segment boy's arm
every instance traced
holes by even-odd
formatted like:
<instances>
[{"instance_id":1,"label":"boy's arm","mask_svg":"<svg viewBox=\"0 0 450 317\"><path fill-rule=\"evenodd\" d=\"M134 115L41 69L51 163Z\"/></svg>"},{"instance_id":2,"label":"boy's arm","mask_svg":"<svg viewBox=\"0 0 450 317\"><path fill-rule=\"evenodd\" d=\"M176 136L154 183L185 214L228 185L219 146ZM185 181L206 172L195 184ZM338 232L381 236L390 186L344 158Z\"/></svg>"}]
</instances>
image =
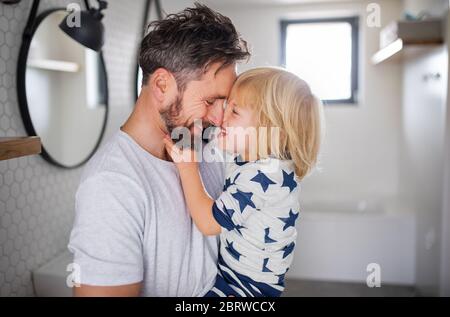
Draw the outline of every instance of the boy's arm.
<instances>
[{"instance_id":1,"label":"boy's arm","mask_svg":"<svg viewBox=\"0 0 450 317\"><path fill-rule=\"evenodd\" d=\"M186 163L184 164L179 164L178 167L179 171L185 198L192 217L197 228L205 235L217 235L221 233L221 227L217 222L213 216L212 209L214 202L205 191L200 177L198 165L197 163Z\"/></svg>"},{"instance_id":2,"label":"boy's arm","mask_svg":"<svg viewBox=\"0 0 450 317\"><path fill-rule=\"evenodd\" d=\"M197 228L205 235L217 235L221 233L221 227L215 219L212 210L214 202L208 195L205 190L202 183L199 171L198 163L196 161L194 152L187 149L181 150L176 147L168 135L163 139L167 152L175 163L179 171L185 199L191 215Z\"/></svg>"}]
</instances>

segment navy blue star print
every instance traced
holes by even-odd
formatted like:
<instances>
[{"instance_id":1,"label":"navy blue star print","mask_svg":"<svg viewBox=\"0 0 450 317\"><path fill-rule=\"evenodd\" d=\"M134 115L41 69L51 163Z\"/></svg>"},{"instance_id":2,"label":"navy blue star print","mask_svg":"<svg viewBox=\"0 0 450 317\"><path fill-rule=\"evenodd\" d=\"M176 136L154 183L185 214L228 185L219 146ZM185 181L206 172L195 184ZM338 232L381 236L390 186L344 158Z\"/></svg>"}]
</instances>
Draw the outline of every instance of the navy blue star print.
<instances>
[{"instance_id":1,"label":"navy blue star print","mask_svg":"<svg viewBox=\"0 0 450 317\"><path fill-rule=\"evenodd\" d=\"M237 225L236 227L235 225L235 229L240 233L238 234L242 235L242 232L239 230L244 229L245 229L247 228L241 225Z\"/></svg>"},{"instance_id":2,"label":"navy blue star print","mask_svg":"<svg viewBox=\"0 0 450 317\"><path fill-rule=\"evenodd\" d=\"M295 180L294 179L295 173L293 172L289 174L287 173L283 170L283 182L281 187L288 187L291 193L297 186L297 184Z\"/></svg>"},{"instance_id":3,"label":"navy blue star print","mask_svg":"<svg viewBox=\"0 0 450 317\"><path fill-rule=\"evenodd\" d=\"M230 186L232 185L231 180L230 178L226 178L225 183L223 189L223 191L227 191Z\"/></svg>"},{"instance_id":4,"label":"navy blue star print","mask_svg":"<svg viewBox=\"0 0 450 317\"><path fill-rule=\"evenodd\" d=\"M255 208L255 205L251 199L251 198L253 195L253 193L249 192L250 193L240 191L238 188L237 191L238 192L231 194L233 198L235 198L239 203L239 205L241 213L243 212L246 207L247 206L251 206L249 207Z\"/></svg>"},{"instance_id":5,"label":"navy blue star print","mask_svg":"<svg viewBox=\"0 0 450 317\"><path fill-rule=\"evenodd\" d=\"M259 170L258 169L258 174L254 177L251 180L251 181L256 182L260 184L265 193L270 184L275 184L275 182L274 182L263 173Z\"/></svg>"},{"instance_id":6,"label":"navy blue star print","mask_svg":"<svg viewBox=\"0 0 450 317\"><path fill-rule=\"evenodd\" d=\"M230 208L229 210L223 202L222 200L223 208L223 210L231 219L233 215L235 211L235 210Z\"/></svg>"},{"instance_id":7,"label":"navy blue star print","mask_svg":"<svg viewBox=\"0 0 450 317\"><path fill-rule=\"evenodd\" d=\"M293 227L295 226L295 222L298 217L299 213L293 213L292 208L289 213L289 217L285 218L278 218L285 223L283 230L284 232L287 228L291 227Z\"/></svg>"},{"instance_id":8,"label":"navy blue star print","mask_svg":"<svg viewBox=\"0 0 450 317\"><path fill-rule=\"evenodd\" d=\"M267 263L268 265L269 258L265 258L263 262L263 270L261 271L266 272L273 272L268 268L267 267Z\"/></svg>"},{"instance_id":9,"label":"navy blue star print","mask_svg":"<svg viewBox=\"0 0 450 317\"><path fill-rule=\"evenodd\" d=\"M213 216L220 226L228 230L229 231L233 230L235 226L233 222L230 217L227 217L225 213L218 208L217 203L214 203L213 206Z\"/></svg>"},{"instance_id":10,"label":"navy blue star print","mask_svg":"<svg viewBox=\"0 0 450 317\"><path fill-rule=\"evenodd\" d=\"M296 220L300 218L299 205L297 194L300 184L292 167L292 162L280 161L277 170L273 172L266 171L264 167L265 162L244 162L235 156L231 165L227 166L225 181L223 185L224 192L215 201L213 205L213 216L222 229L220 235L220 246L218 268L221 272L215 286L210 292L212 296L232 295L261 296L280 296L284 288L286 273L292 261L296 246ZM254 259L245 262L246 268L251 269L258 278L254 280L250 279L238 264L247 259ZM243 291L238 293L233 289L230 294L231 284ZM258 242L258 250L250 247L253 242ZM257 282L259 276L270 283ZM254 251L258 252L258 257L254 255Z\"/></svg>"},{"instance_id":11,"label":"navy blue star print","mask_svg":"<svg viewBox=\"0 0 450 317\"><path fill-rule=\"evenodd\" d=\"M279 275L275 275L278 277L278 283L279 285L283 285L285 280L285 276L289 269L288 267L285 272L285 273Z\"/></svg>"},{"instance_id":12,"label":"navy blue star print","mask_svg":"<svg viewBox=\"0 0 450 317\"><path fill-rule=\"evenodd\" d=\"M232 256L239 261L239 259L241 255L233 246L233 242L230 243L228 240L226 240L227 244L226 249L230 254Z\"/></svg>"},{"instance_id":13,"label":"navy blue star print","mask_svg":"<svg viewBox=\"0 0 450 317\"><path fill-rule=\"evenodd\" d=\"M236 165L241 166L246 164L249 162L243 161L243 160L241 156L239 155L235 157L234 161Z\"/></svg>"},{"instance_id":14,"label":"navy blue star print","mask_svg":"<svg viewBox=\"0 0 450 317\"><path fill-rule=\"evenodd\" d=\"M276 275L278 278L278 285L283 285L285 277L285 274L279 274L281 275Z\"/></svg>"},{"instance_id":15,"label":"navy blue star print","mask_svg":"<svg viewBox=\"0 0 450 317\"><path fill-rule=\"evenodd\" d=\"M272 239L272 238L269 237L270 228L266 228L265 231L265 243L273 243L278 241Z\"/></svg>"},{"instance_id":16,"label":"navy blue star print","mask_svg":"<svg viewBox=\"0 0 450 317\"><path fill-rule=\"evenodd\" d=\"M235 177L233 181L234 182L231 182L231 178L227 178L225 181L225 184L223 188L223 191L227 191L228 189L231 185L235 185L236 183L237 178L239 177L241 173L238 173Z\"/></svg>"},{"instance_id":17,"label":"navy blue star print","mask_svg":"<svg viewBox=\"0 0 450 317\"><path fill-rule=\"evenodd\" d=\"M293 242L283 248L283 259L287 257L287 256L293 252L295 245L295 243Z\"/></svg>"}]
</instances>

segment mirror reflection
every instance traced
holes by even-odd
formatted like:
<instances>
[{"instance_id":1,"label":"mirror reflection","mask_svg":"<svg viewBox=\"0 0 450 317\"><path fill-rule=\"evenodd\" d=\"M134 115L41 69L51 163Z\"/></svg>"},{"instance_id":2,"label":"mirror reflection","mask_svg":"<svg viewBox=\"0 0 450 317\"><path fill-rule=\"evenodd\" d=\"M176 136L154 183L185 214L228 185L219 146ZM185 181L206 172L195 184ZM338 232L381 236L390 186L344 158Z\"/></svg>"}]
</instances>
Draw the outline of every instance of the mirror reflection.
<instances>
[{"instance_id":1,"label":"mirror reflection","mask_svg":"<svg viewBox=\"0 0 450 317\"><path fill-rule=\"evenodd\" d=\"M36 134L41 137L45 153L52 162L58 165L66 167L73 167L81 164L88 159L95 150L102 136L107 114L107 85L106 72L102 55L79 44L62 32L58 26L67 13L61 10L49 14L39 23L31 41L26 64L25 80L26 84L26 97L29 115Z\"/></svg>"}]
</instances>

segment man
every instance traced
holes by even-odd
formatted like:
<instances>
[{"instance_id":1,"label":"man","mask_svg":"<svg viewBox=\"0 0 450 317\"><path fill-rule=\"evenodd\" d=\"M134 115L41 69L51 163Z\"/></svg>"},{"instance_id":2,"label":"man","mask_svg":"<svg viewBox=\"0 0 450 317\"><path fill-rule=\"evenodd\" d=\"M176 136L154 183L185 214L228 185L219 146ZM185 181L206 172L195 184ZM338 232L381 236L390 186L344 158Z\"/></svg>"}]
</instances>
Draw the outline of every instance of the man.
<instances>
[{"instance_id":1,"label":"man","mask_svg":"<svg viewBox=\"0 0 450 317\"><path fill-rule=\"evenodd\" d=\"M177 127L193 128L194 120L200 119L216 126L222 125L223 105L236 78L236 63L249 57L246 42L241 39L230 20L205 6L196 4L195 8L188 8L178 14L170 15L164 20L151 23L149 34L141 42L139 62L143 72L143 87L133 112L121 129L96 154L86 166L76 197L76 212L74 226L70 237L69 248L74 254L74 261L80 268L80 287L74 289L75 296L202 296L213 286L216 273L217 241L215 237L209 238L202 236L193 223L186 208L177 169L164 150L163 137ZM205 187L214 199L220 194L223 184L223 172L216 163L199 163Z\"/></svg>"}]
</instances>

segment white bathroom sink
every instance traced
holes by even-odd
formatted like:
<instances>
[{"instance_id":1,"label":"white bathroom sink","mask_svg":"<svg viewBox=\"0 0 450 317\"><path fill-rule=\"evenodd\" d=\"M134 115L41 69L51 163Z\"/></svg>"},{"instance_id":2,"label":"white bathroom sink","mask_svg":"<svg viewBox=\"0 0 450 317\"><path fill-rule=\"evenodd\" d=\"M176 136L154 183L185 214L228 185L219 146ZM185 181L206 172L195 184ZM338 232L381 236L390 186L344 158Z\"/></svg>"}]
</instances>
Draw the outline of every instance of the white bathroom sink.
<instances>
[{"instance_id":1,"label":"white bathroom sink","mask_svg":"<svg viewBox=\"0 0 450 317\"><path fill-rule=\"evenodd\" d=\"M35 271L33 273L33 282L36 296L41 297L72 297L72 288L68 286L66 281L71 272L67 270L69 264L73 262L73 255L67 250Z\"/></svg>"}]
</instances>

